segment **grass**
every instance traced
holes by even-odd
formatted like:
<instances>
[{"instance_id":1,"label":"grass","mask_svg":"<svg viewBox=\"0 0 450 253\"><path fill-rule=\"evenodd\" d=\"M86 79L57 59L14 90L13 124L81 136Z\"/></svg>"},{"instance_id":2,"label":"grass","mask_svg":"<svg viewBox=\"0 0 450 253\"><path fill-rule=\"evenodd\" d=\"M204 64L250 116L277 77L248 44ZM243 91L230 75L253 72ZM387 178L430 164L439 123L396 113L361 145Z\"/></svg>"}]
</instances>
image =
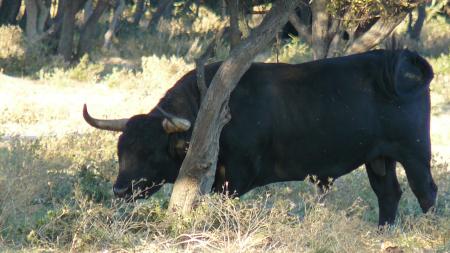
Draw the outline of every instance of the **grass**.
<instances>
[{"instance_id":1,"label":"grass","mask_svg":"<svg viewBox=\"0 0 450 253\"><path fill-rule=\"evenodd\" d=\"M433 156L432 171L439 189L436 212L424 215L409 187L402 168L397 168L403 192L396 224L381 231L377 229L378 207L376 198L370 187L365 171L361 168L339 179L325 198L319 194L315 186L307 181L275 184L258 188L239 199L232 199L218 195L204 196L198 208L189 217L175 217L165 214L172 186L166 186L150 199L127 203L113 198L111 188L117 173L116 145L118 134L91 129L82 119L80 110L86 101L93 115L112 118L123 117L146 112L153 107L168 88L194 65L192 60L201 51L205 41L196 40L199 34L210 36L208 30L220 23L213 16L193 25L189 33L181 32L182 24L162 24L175 29L154 36L142 33L132 36L136 31L125 31L112 52L96 51L93 55L84 57L77 66L66 65L57 58L26 58L38 54L30 52L19 30L13 27L0 28L0 38L9 38L0 49L0 62L4 73L25 76L16 78L0 75L0 217L0 252L132 252L372 252L380 252L394 246L408 252L450 252L450 130L449 50L443 41L450 32L445 20L438 19L426 24L423 36L425 42L417 48L432 64L436 75L431 87L433 108L432 125ZM280 48L279 60L283 62L302 62L311 59L311 50L296 39ZM268 50L257 59L273 62L277 60L272 50ZM226 45L221 45L219 59L225 55ZM28 67L23 64L34 59ZM8 50L7 45L16 45Z\"/></svg>"},{"instance_id":2,"label":"grass","mask_svg":"<svg viewBox=\"0 0 450 253\"><path fill-rule=\"evenodd\" d=\"M271 185L254 190L241 200L231 199L219 195L205 196L200 206L192 215L181 220L166 216L165 209L168 201L167 188L151 199L130 203L121 202L111 197L111 184L115 175L117 164L114 154L116 135L95 131L81 135L67 135L61 138L40 138L36 140L11 139L0 150L1 191L0 204L1 243L5 250L55 250L90 251L108 249L146 251L160 250L175 251L217 251L234 252L267 251L287 252L296 251L321 252L353 252L358 249L366 251L378 251L384 245L394 245L410 251L417 249L431 249L444 252L449 250L450 213L450 178L448 163L442 158L433 159L433 173L440 190L435 214L422 215L415 198L407 186L405 175L398 169L404 194L400 206L397 224L383 233L377 230L377 201L369 185L364 170L360 169L340 179L323 201L319 201L316 187L310 183L296 182Z\"/></svg>"}]
</instances>

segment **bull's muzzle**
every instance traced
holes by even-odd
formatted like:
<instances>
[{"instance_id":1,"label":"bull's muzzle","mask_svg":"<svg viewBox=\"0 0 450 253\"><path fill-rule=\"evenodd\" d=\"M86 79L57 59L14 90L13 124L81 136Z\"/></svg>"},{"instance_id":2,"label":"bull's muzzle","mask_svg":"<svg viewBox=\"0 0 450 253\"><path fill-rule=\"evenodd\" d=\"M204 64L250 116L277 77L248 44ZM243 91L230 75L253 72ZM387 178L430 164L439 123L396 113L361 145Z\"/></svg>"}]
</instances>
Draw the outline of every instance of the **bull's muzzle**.
<instances>
[{"instance_id":1,"label":"bull's muzzle","mask_svg":"<svg viewBox=\"0 0 450 253\"><path fill-rule=\"evenodd\" d=\"M122 188L114 186L113 189L114 195L117 197L122 198L126 196L129 190L129 188L127 187L122 187Z\"/></svg>"}]
</instances>

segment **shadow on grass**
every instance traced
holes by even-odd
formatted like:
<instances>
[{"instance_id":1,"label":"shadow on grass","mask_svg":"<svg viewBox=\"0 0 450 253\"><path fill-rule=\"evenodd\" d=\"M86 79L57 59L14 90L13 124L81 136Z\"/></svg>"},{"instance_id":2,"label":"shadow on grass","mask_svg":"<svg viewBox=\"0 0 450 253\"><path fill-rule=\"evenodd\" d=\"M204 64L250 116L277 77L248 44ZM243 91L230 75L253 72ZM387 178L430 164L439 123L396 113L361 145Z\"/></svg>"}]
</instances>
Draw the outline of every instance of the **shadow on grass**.
<instances>
[{"instance_id":1,"label":"shadow on grass","mask_svg":"<svg viewBox=\"0 0 450 253\"><path fill-rule=\"evenodd\" d=\"M25 240L28 232L42 224L42 219L52 213L52 210L67 206L75 205L78 198L89 202L107 204L112 199L111 184L108 171L116 164L115 158L111 158L96 162L91 161L89 157L81 158L76 156L78 151L71 152L71 147L64 146L64 142L55 145L50 140L13 137L1 142L0 149L0 196L0 222L1 226L0 233L5 240L20 241ZM67 138L79 138L79 135Z\"/></svg>"}]
</instances>

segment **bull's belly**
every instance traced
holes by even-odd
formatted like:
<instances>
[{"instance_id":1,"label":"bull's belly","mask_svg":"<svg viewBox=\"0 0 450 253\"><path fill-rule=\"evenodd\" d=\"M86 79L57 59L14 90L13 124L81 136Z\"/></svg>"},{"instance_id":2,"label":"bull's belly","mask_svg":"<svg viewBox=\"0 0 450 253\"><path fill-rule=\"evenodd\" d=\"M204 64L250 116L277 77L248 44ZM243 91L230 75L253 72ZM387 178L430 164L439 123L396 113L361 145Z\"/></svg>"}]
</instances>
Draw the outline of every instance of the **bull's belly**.
<instances>
[{"instance_id":1,"label":"bull's belly","mask_svg":"<svg viewBox=\"0 0 450 253\"><path fill-rule=\"evenodd\" d=\"M308 176L316 176L321 179L326 179L331 178L335 179L339 177L349 173L366 162L362 159L352 159L346 162L336 163L331 162L329 163L303 163L299 161L298 163L292 162L287 163L285 162L275 162L275 163L268 174L273 175L270 177L264 177L269 180L263 180L262 184L284 181L299 181L303 180Z\"/></svg>"},{"instance_id":2,"label":"bull's belly","mask_svg":"<svg viewBox=\"0 0 450 253\"><path fill-rule=\"evenodd\" d=\"M347 143L333 147L326 145L321 145L313 147L310 145L299 146L298 150L283 150L283 152L277 154L272 164L268 166L265 170L267 174L272 174L272 182L302 180L309 175L316 176L321 179L336 178L349 173L365 163L380 155L380 145L374 145L368 142L364 144L361 140L355 143Z\"/></svg>"}]
</instances>

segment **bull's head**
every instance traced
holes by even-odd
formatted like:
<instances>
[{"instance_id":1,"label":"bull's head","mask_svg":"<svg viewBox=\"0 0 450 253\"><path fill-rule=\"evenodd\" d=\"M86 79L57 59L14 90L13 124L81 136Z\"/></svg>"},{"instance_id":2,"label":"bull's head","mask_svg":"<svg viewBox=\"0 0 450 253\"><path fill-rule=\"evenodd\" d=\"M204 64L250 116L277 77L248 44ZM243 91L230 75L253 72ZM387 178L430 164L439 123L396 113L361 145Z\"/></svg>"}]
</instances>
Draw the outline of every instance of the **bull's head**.
<instances>
[{"instance_id":1,"label":"bull's head","mask_svg":"<svg viewBox=\"0 0 450 253\"><path fill-rule=\"evenodd\" d=\"M83 112L83 116L87 123L96 128L105 130L122 132L118 142L119 173L113 187L114 194L118 197L129 198L133 196L133 192L140 192L133 197L141 197L148 196L159 190L163 182L173 183L178 175L178 171L181 164L186 147L185 143L185 138L178 138L178 133L183 133L189 130L191 124L188 120L174 116L158 108L160 113L156 114L140 115L136 115L128 119L116 119L112 120L96 119L89 115L86 105L84 105Z\"/></svg>"}]
</instances>

